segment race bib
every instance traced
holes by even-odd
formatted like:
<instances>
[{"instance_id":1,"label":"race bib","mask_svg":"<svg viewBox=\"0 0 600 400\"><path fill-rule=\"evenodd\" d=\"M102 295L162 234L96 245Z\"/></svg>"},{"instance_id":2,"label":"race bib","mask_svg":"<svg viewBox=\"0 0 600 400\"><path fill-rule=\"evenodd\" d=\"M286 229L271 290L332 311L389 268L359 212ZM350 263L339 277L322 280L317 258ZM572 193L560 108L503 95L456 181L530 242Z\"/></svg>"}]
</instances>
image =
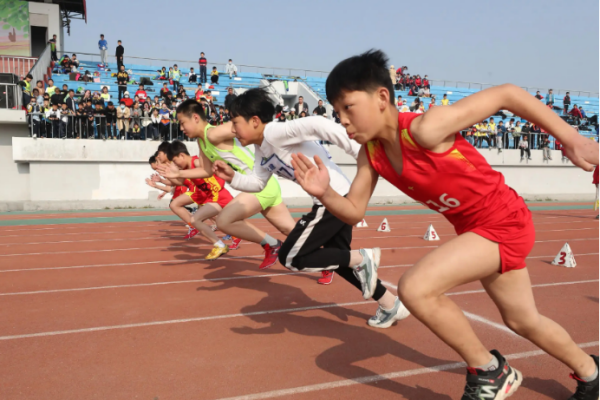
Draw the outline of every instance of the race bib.
<instances>
[{"instance_id":1,"label":"race bib","mask_svg":"<svg viewBox=\"0 0 600 400\"><path fill-rule=\"evenodd\" d=\"M265 168L274 174L278 176L292 181L296 181L294 174L294 169L281 160L275 153L269 158L264 157L261 161L261 166Z\"/></svg>"}]
</instances>

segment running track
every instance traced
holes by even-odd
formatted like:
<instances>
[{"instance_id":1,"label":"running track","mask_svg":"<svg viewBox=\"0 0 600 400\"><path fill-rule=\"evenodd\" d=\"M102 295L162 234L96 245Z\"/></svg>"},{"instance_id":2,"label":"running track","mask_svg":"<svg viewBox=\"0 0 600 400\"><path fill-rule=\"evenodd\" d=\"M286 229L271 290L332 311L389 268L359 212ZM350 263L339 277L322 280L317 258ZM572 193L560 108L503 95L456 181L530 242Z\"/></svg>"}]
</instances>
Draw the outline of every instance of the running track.
<instances>
[{"instance_id":1,"label":"running track","mask_svg":"<svg viewBox=\"0 0 600 400\"><path fill-rule=\"evenodd\" d=\"M101 211L90 212L0 213L0 399L376 399L447 400L459 398L464 382L464 370L456 355L412 317L384 331L368 327L365 321L376 311L376 304L362 299L360 293L338 277L327 288L316 284L317 274L295 274L278 265L266 271L257 271L262 249L244 241L240 249L211 264L202 259L211 248L203 239L181 240L187 230L167 212L153 210ZM528 261L539 310L567 328L577 343L591 353L598 353L598 225L590 205L579 203L531 203L537 230L537 241ZM566 368L505 328L493 304L476 283L454 289L450 295L467 314L485 344L511 356L513 365L525 374L525 382L513 399L567 399L575 387ZM367 228L355 229L353 247L382 247L383 252L380 276L392 289L406 269L429 251L454 236L451 226L440 217L419 206L370 207ZM568 240L579 265L574 269L553 266L549 263ZM421 238L431 222L443 240L427 243ZM375 232L384 215L389 221L392 233ZM252 222L274 234L263 218Z\"/></svg>"}]
</instances>

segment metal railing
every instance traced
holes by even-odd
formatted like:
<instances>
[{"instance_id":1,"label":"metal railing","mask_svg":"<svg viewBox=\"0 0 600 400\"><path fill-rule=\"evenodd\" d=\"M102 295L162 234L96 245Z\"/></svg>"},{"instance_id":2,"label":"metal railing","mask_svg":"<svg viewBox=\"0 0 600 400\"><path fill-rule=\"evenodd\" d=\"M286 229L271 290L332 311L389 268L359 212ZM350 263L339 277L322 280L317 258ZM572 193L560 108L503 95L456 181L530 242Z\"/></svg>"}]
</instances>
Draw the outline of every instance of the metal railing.
<instances>
[{"instance_id":1,"label":"metal railing","mask_svg":"<svg viewBox=\"0 0 600 400\"><path fill-rule=\"evenodd\" d=\"M22 78L29 72L36 62L37 58L33 57L29 57L7 56L2 55L0 58L0 73L11 73L16 75Z\"/></svg>"},{"instance_id":2,"label":"metal railing","mask_svg":"<svg viewBox=\"0 0 600 400\"><path fill-rule=\"evenodd\" d=\"M27 116L31 138L78 139L130 140L150 140L161 141L166 140L171 141L175 139L189 141L193 141L185 136L178 123L174 121L164 124L160 122L154 124L151 118L147 117L111 118L101 114L95 114L91 120L84 115L73 115L73 114L56 116L52 112L42 113L31 112ZM134 132L134 125L138 124L139 132Z\"/></svg>"},{"instance_id":3,"label":"metal railing","mask_svg":"<svg viewBox=\"0 0 600 400\"><path fill-rule=\"evenodd\" d=\"M22 102L22 91L20 86L16 84L0 83L0 109L20 109Z\"/></svg>"}]
</instances>

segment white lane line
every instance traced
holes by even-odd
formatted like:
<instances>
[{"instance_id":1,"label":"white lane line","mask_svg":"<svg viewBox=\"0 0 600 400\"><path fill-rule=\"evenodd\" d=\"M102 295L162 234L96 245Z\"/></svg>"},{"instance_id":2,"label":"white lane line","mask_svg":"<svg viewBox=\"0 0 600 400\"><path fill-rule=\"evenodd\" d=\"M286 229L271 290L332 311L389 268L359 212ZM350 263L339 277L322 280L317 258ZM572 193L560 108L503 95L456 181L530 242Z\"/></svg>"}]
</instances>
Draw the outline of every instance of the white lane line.
<instances>
[{"instance_id":1,"label":"white lane line","mask_svg":"<svg viewBox=\"0 0 600 400\"><path fill-rule=\"evenodd\" d=\"M504 325L497 323L480 316L463 310L463 312L468 319L481 323L502 331L511 335L518 338L523 339L522 337L518 335L514 332Z\"/></svg>"},{"instance_id":2,"label":"white lane line","mask_svg":"<svg viewBox=\"0 0 600 400\"><path fill-rule=\"evenodd\" d=\"M466 363L458 362L429 367L407 370L377 375L359 377L352 379L341 380L292 388L238 396L218 399L219 400L257 400L295 395L363 384L370 384L386 380L393 380L412 376L428 374L457 369L466 367ZM504 356L508 360L515 360L526 359L548 354L541 350L531 351L511 354ZM600 342L596 341L595 342L581 343L577 345L583 349L598 346Z\"/></svg>"},{"instance_id":3,"label":"white lane line","mask_svg":"<svg viewBox=\"0 0 600 400\"><path fill-rule=\"evenodd\" d=\"M43 332L17 335L0 336L0 340L10 340L39 337L52 336L79 333L83 333L112 330L133 328L194 322L227 319L260 315L286 313L323 309L365 305L370 304L375 304L374 301L369 300L367 301L340 303L322 304L315 306L261 311L246 313L241 313L179 319L147 322L129 324L105 326L67 330ZM532 288L547 287L570 285L592 283L597 283L598 279L594 280L533 285ZM459 295L472 294L484 292L484 289L468 291L447 293L448 296L453 295Z\"/></svg>"}]
</instances>

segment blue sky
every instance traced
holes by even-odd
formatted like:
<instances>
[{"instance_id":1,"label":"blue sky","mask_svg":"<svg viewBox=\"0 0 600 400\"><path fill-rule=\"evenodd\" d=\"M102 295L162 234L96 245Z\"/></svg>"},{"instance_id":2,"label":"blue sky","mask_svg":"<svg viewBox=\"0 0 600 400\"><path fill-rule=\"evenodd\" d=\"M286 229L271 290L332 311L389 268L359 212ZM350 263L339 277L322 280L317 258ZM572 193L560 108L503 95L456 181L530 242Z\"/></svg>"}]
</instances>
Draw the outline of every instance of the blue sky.
<instances>
[{"instance_id":1,"label":"blue sky","mask_svg":"<svg viewBox=\"0 0 600 400\"><path fill-rule=\"evenodd\" d=\"M209 62L225 63L229 57L239 64L291 67L328 71L340 60L371 48L380 48L386 52L394 66L407 65L411 73L428 74L431 79L440 79L498 84L508 82L523 86L598 91L599 81L599 2L595 0L560 1L552 0L505 0L500 2L464 0L437 0L406 2L402 1L308 0L280 2L259 0L249 1L220 1L88 0L88 23L72 21L71 36L65 37L65 50L81 52L97 52L98 34L104 33L109 43L110 54L114 54L117 39L121 39L128 55L148 57L196 60L203 50Z\"/></svg>"}]
</instances>

